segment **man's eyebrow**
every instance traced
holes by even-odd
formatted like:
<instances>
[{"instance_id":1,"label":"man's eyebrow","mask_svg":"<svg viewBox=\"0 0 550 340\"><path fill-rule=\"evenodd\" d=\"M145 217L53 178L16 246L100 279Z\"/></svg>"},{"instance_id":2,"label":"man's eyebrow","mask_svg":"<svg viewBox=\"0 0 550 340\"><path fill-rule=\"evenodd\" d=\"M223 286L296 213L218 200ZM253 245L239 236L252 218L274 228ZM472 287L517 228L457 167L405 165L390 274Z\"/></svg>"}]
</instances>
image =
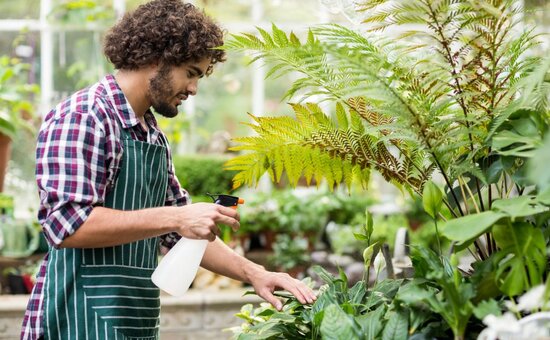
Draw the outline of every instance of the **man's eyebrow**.
<instances>
[{"instance_id":1,"label":"man's eyebrow","mask_svg":"<svg viewBox=\"0 0 550 340\"><path fill-rule=\"evenodd\" d=\"M204 75L203 71L197 66L193 65L189 65L189 66L196 74L199 78L203 77Z\"/></svg>"}]
</instances>

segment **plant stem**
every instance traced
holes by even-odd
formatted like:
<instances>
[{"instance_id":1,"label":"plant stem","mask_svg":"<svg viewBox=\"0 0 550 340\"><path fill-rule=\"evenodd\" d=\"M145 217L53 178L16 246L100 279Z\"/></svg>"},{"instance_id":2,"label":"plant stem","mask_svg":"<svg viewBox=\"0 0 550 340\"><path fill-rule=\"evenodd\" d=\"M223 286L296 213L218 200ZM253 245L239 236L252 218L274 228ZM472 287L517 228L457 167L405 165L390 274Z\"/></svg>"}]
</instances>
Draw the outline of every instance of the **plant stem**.
<instances>
[{"instance_id":1,"label":"plant stem","mask_svg":"<svg viewBox=\"0 0 550 340\"><path fill-rule=\"evenodd\" d=\"M434 222L436 234L437 244L438 242L438 249L439 255L441 258L442 254L442 251L440 239L439 233L438 229L437 220L438 219L434 218Z\"/></svg>"},{"instance_id":2,"label":"plant stem","mask_svg":"<svg viewBox=\"0 0 550 340\"><path fill-rule=\"evenodd\" d=\"M467 190L472 200L472 202L477 213L480 213L481 211L478 205L477 204L476 200L474 196L474 195L469 187L469 186L464 183Z\"/></svg>"},{"instance_id":3,"label":"plant stem","mask_svg":"<svg viewBox=\"0 0 550 340\"><path fill-rule=\"evenodd\" d=\"M458 179L459 184L459 188L460 188L464 204L465 211L468 216L469 214L468 200L467 198L464 189L464 184L460 177Z\"/></svg>"}]
</instances>

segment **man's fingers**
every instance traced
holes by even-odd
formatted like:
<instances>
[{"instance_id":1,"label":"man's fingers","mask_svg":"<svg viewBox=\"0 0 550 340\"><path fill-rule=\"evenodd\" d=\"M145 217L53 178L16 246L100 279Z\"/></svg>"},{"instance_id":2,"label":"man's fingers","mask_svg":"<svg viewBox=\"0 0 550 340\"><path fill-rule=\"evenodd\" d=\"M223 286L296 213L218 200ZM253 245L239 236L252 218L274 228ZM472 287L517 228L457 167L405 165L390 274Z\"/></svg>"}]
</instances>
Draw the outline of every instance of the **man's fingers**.
<instances>
[{"instance_id":1,"label":"man's fingers","mask_svg":"<svg viewBox=\"0 0 550 340\"><path fill-rule=\"evenodd\" d=\"M225 217L223 218L218 220L217 223L223 224L228 226L232 228L233 231L237 231L239 229L240 225L239 221L235 219L227 217Z\"/></svg>"},{"instance_id":2,"label":"man's fingers","mask_svg":"<svg viewBox=\"0 0 550 340\"><path fill-rule=\"evenodd\" d=\"M218 211L219 212L224 215L231 218L236 220L240 220L240 217L238 212L234 209L227 207L219 205L217 205Z\"/></svg>"},{"instance_id":3,"label":"man's fingers","mask_svg":"<svg viewBox=\"0 0 550 340\"><path fill-rule=\"evenodd\" d=\"M315 294L312 289L302 282L292 277L287 276L288 283L281 286L285 289L291 293L303 304L311 303L315 302L316 298L317 298Z\"/></svg>"},{"instance_id":4,"label":"man's fingers","mask_svg":"<svg viewBox=\"0 0 550 340\"><path fill-rule=\"evenodd\" d=\"M288 290L297 298L300 303L305 304L313 302L311 300L306 293L301 287L295 285L291 285L291 286Z\"/></svg>"},{"instance_id":5,"label":"man's fingers","mask_svg":"<svg viewBox=\"0 0 550 340\"><path fill-rule=\"evenodd\" d=\"M259 295L265 300L270 303L279 311L281 311L282 307L282 302L272 294L272 292L268 290L265 290L259 293Z\"/></svg>"}]
</instances>

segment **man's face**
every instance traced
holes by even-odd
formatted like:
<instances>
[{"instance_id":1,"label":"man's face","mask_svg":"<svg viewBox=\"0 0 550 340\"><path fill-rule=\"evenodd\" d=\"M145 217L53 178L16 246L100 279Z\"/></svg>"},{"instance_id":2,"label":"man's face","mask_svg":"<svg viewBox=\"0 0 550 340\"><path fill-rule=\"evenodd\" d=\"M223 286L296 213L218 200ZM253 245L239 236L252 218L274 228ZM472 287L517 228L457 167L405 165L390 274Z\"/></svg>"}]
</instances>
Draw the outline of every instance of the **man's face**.
<instances>
[{"instance_id":1,"label":"man's face","mask_svg":"<svg viewBox=\"0 0 550 340\"><path fill-rule=\"evenodd\" d=\"M198 62L191 62L183 64L179 66L160 66L157 72L149 82L149 99L154 110L161 115L169 118L177 116L178 111L178 106L191 95L196 95L198 88L198 80L204 76L210 64L210 59L204 59Z\"/></svg>"}]
</instances>

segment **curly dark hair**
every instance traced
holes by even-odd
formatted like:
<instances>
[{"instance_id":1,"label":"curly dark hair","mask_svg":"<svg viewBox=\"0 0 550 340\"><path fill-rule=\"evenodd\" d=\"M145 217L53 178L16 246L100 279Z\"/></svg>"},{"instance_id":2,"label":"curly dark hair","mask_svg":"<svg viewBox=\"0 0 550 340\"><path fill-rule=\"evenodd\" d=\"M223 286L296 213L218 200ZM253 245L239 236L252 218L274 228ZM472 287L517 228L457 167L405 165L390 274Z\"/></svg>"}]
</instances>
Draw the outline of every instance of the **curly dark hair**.
<instances>
[{"instance_id":1,"label":"curly dark hair","mask_svg":"<svg viewBox=\"0 0 550 340\"><path fill-rule=\"evenodd\" d=\"M223 45L223 31L211 19L193 5L179 0L154 0L138 7L135 11L126 13L120 21L107 32L104 42L104 53L116 69L135 70L147 65L160 64L178 66L187 62L196 62L206 58L211 58L211 63L206 74L210 74L215 63L225 61L225 51L215 48Z\"/></svg>"}]
</instances>

